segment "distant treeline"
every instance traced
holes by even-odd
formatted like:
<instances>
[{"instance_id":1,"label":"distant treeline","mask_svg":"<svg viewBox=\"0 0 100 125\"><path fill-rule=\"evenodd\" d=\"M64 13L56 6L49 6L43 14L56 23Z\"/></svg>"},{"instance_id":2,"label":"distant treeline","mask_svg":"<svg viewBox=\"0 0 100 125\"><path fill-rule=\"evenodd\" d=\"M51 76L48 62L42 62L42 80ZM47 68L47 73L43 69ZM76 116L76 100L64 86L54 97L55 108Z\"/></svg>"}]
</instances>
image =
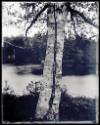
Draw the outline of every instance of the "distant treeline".
<instances>
[{"instance_id":1,"label":"distant treeline","mask_svg":"<svg viewBox=\"0 0 100 125\"><path fill-rule=\"evenodd\" d=\"M5 64L9 63L17 65L30 64L41 64L41 62L45 59L47 40L47 35L43 35L39 34L37 35L36 35L32 38L27 38L27 39L23 37L10 38L6 38L4 39L3 56L3 63ZM70 40L65 39L64 45L63 62L63 74L72 75L77 74L75 75L91 74L95 74L96 70L96 42L87 40L80 37L78 37L74 40ZM24 48L19 48L22 47ZM10 43L12 44L9 44Z\"/></svg>"},{"instance_id":2,"label":"distant treeline","mask_svg":"<svg viewBox=\"0 0 100 125\"><path fill-rule=\"evenodd\" d=\"M46 56L42 54L45 54L46 46L45 47L46 43L46 36L45 38L41 36L37 35L39 36L36 35L35 37L31 38L18 37L12 38L4 38L3 56L3 63L5 64L9 63L17 65L30 64L41 64L41 59L42 61L45 57ZM9 44L10 43L12 44Z\"/></svg>"}]
</instances>

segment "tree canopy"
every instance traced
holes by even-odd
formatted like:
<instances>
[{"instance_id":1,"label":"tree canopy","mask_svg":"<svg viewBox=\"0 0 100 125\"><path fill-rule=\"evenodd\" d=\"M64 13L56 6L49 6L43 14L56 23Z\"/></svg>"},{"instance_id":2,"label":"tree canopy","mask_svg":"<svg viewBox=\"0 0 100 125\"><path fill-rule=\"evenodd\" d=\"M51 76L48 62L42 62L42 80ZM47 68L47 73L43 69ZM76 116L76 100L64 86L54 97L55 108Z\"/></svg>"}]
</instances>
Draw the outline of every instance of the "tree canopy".
<instances>
[{"instance_id":1,"label":"tree canopy","mask_svg":"<svg viewBox=\"0 0 100 125\"><path fill-rule=\"evenodd\" d=\"M3 12L3 19L5 19L5 15L7 19L5 24L3 25L10 25L10 28L13 24L14 25L19 28L23 29L23 31L27 36L27 34L29 35L32 31L32 33L36 30L36 26L37 27L41 29L40 32L46 32L47 27L46 23L47 19L47 9L53 6L53 5L58 2L3 2L2 4ZM61 12L63 7L65 7L66 12L68 12L66 20L69 21L66 25L65 29L66 33L66 36L69 40L69 38L73 38L78 35L83 37L86 38L97 41L98 39L98 9L99 3L97 2L59 2L60 3L58 7L58 5L56 5L56 12Z\"/></svg>"}]
</instances>

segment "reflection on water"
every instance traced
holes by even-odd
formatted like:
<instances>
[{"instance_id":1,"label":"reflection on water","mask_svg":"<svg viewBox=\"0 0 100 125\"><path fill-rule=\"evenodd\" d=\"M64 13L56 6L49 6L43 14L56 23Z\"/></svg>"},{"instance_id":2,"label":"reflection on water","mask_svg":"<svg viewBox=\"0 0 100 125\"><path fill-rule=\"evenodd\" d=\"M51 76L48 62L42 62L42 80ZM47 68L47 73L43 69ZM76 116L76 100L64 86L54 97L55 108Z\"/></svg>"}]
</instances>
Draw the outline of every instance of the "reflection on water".
<instances>
[{"instance_id":1,"label":"reflection on water","mask_svg":"<svg viewBox=\"0 0 100 125\"><path fill-rule=\"evenodd\" d=\"M35 75L31 73L32 69L36 68L38 69L42 68L38 65L34 65L20 66L6 65L2 65L2 89L5 85L5 80L7 80L9 85L13 88L16 94L20 95L24 93L25 93L26 88L25 90L25 88L30 81L37 81L42 79L42 75ZM94 97L98 95L98 76L96 75L87 75L85 76L64 76L62 79L62 81L61 85L63 89L67 89L68 93L72 95L73 96L81 96ZM21 74L19 73L20 71L21 73Z\"/></svg>"}]
</instances>

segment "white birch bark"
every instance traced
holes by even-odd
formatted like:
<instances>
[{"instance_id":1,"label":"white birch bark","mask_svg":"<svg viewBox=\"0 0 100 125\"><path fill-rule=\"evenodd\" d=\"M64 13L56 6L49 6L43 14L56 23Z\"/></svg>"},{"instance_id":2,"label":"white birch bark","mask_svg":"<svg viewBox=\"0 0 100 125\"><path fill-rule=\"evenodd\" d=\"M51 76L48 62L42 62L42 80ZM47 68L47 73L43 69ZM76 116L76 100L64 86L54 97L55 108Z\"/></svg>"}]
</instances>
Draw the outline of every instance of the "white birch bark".
<instances>
[{"instance_id":1,"label":"white birch bark","mask_svg":"<svg viewBox=\"0 0 100 125\"><path fill-rule=\"evenodd\" d=\"M48 16L48 37L47 42L46 55L44 64L43 77L43 81L41 81L42 83L43 88L40 92L39 98L36 111L36 118L41 118L42 120L44 116L47 112L49 108L49 102L51 94L51 92L52 88L51 88L53 81L53 71L54 55L54 50L55 34L55 30L54 17L53 13L49 13Z\"/></svg>"},{"instance_id":2,"label":"white birch bark","mask_svg":"<svg viewBox=\"0 0 100 125\"><path fill-rule=\"evenodd\" d=\"M57 43L56 58L56 81L55 85L56 83L55 90L55 97L53 103L53 109L55 113L55 120L58 121L59 119L59 107L61 95L61 86L62 82L61 84L62 78L62 62L63 54L64 44L65 30L65 14L64 12L62 13L56 13L57 19Z\"/></svg>"},{"instance_id":3,"label":"white birch bark","mask_svg":"<svg viewBox=\"0 0 100 125\"><path fill-rule=\"evenodd\" d=\"M49 13L48 16L48 33L47 48L45 60L44 66L43 77L42 85L43 87L42 91L40 93L38 102L36 112L36 118L40 118L43 119L44 115L46 115L47 112L49 108L49 102L51 95L52 91L53 79L53 72L54 56L54 52L55 36L55 24L54 15L53 13ZM60 88L62 77L62 62L63 52L64 44L65 28L65 17L64 13L56 13L57 25L57 35L56 58L56 66L55 83L55 95L54 100L52 106L53 111L55 115L55 119L54 117L53 119L51 114L51 119L49 118L51 120L59 121L59 106L61 94L61 90Z\"/></svg>"}]
</instances>

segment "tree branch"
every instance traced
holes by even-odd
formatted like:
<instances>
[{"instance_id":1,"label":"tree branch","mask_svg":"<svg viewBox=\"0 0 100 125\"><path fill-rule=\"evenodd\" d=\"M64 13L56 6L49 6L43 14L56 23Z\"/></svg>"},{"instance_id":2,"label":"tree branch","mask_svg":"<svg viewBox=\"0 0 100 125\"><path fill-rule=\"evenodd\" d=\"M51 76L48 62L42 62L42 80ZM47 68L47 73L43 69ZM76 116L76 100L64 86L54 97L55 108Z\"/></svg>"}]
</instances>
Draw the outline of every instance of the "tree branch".
<instances>
[{"instance_id":1,"label":"tree branch","mask_svg":"<svg viewBox=\"0 0 100 125\"><path fill-rule=\"evenodd\" d=\"M26 47L23 47L15 45L9 42L4 42L16 48L22 49L26 49Z\"/></svg>"},{"instance_id":2,"label":"tree branch","mask_svg":"<svg viewBox=\"0 0 100 125\"><path fill-rule=\"evenodd\" d=\"M25 34L26 37L27 35L27 33L28 31L37 20L38 18L42 13L43 12L51 5L47 4L39 11L39 12L35 17L34 19L33 17L33 21L32 19L31 23L27 28Z\"/></svg>"},{"instance_id":3,"label":"tree branch","mask_svg":"<svg viewBox=\"0 0 100 125\"><path fill-rule=\"evenodd\" d=\"M75 28L75 23L72 11L71 13L71 17L72 23L74 30L76 36L77 36L76 27Z\"/></svg>"},{"instance_id":4,"label":"tree branch","mask_svg":"<svg viewBox=\"0 0 100 125\"><path fill-rule=\"evenodd\" d=\"M75 14L79 15L84 21L97 28L98 28L98 26L92 22L93 21L85 16L84 15L84 14L78 11L71 8L70 7L70 11L74 13Z\"/></svg>"}]
</instances>

